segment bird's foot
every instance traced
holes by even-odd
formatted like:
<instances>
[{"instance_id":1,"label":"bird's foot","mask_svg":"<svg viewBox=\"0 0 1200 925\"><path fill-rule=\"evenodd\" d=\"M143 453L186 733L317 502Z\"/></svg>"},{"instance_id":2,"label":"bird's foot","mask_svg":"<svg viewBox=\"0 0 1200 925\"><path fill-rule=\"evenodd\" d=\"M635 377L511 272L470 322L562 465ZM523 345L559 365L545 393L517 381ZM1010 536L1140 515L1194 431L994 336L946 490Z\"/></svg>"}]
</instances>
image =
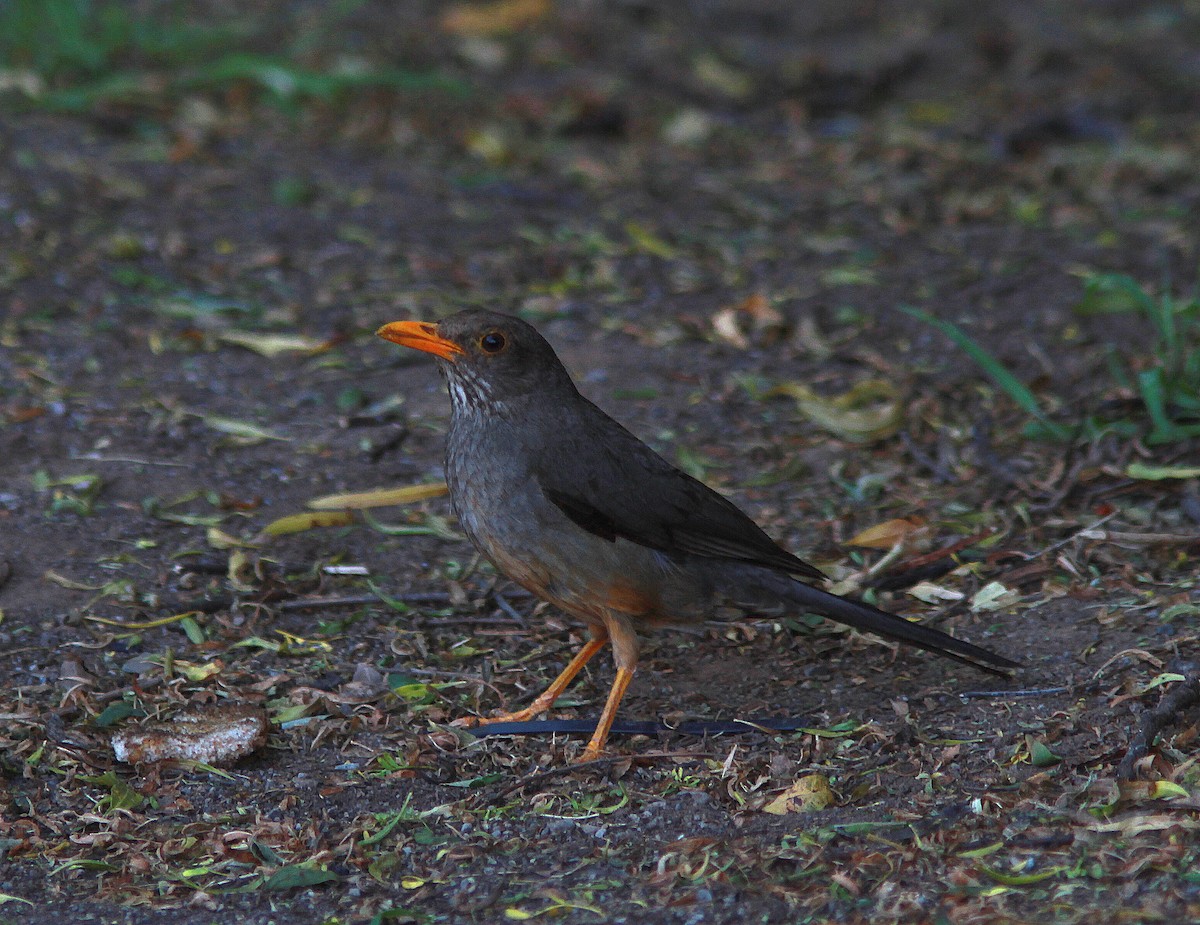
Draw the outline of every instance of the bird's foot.
<instances>
[{"instance_id":1,"label":"bird's foot","mask_svg":"<svg viewBox=\"0 0 1200 925\"><path fill-rule=\"evenodd\" d=\"M578 757L574 759L573 763L578 764L584 764L598 760L606 756L606 751L601 747L596 745L590 741L588 745Z\"/></svg>"},{"instance_id":2,"label":"bird's foot","mask_svg":"<svg viewBox=\"0 0 1200 925\"><path fill-rule=\"evenodd\" d=\"M453 720L449 725L460 728L475 728L496 723L513 722L525 722L545 711L527 708L519 711L502 713L487 717L475 716L466 716Z\"/></svg>"},{"instance_id":3,"label":"bird's foot","mask_svg":"<svg viewBox=\"0 0 1200 925\"><path fill-rule=\"evenodd\" d=\"M449 725L459 728L476 728L496 723L513 722L525 722L545 712L546 708L537 709L535 704L528 708L513 712L508 712L486 717L474 716L461 717L452 721ZM594 734L582 753L572 763L585 764L605 757L604 740L598 740Z\"/></svg>"}]
</instances>

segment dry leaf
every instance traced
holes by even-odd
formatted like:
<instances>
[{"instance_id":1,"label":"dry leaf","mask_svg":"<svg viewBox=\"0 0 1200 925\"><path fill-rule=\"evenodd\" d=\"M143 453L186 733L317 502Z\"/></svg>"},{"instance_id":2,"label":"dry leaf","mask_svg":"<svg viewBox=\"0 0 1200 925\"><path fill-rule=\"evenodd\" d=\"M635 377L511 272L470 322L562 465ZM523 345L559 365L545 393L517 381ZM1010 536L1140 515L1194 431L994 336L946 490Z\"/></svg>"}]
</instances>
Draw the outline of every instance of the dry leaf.
<instances>
[{"instance_id":1,"label":"dry leaf","mask_svg":"<svg viewBox=\"0 0 1200 925\"><path fill-rule=\"evenodd\" d=\"M844 394L830 398L819 396L804 384L797 382L783 383L770 390L769 394L783 394L794 398L800 411L814 423L841 438L855 443L866 443L890 437L898 431L904 420L904 403L895 386L887 381L875 379L862 381Z\"/></svg>"},{"instance_id":2,"label":"dry leaf","mask_svg":"<svg viewBox=\"0 0 1200 925\"><path fill-rule=\"evenodd\" d=\"M746 349L750 344L750 334L759 337L765 334L782 332L786 325L783 317L763 293L754 293L735 305L723 307L713 317L713 327L718 336L740 349Z\"/></svg>"},{"instance_id":3,"label":"dry leaf","mask_svg":"<svg viewBox=\"0 0 1200 925\"><path fill-rule=\"evenodd\" d=\"M677 249L647 228L635 222L628 222L625 226L625 230L636 250L647 254L665 259L673 259L677 254Z\"/></svg>"},{"instance_id":4,"label":"dry leaf","mask_svg":"<svg viewBox=\"0 0 1200 925\"><path fill-rule=\"evenodd\" d=\"M924 528L925 520L916 517L907 519L891 519L867 528L848 541L848 545L870 548L889 549L902 542L916 532Z\"/></svg>"},{"instance_id":5,"label":"dry leaf","mask_svg":"<svg viewBox=\"0 0 1200 925\"><path fill-rule=\"evenodd\" d=\"M926 603L934 604L959 601L965 598L965 593L926 581L922 581L908 589L907 593L919 600Z\"/></svg>"},{"instance_id":6,"label":"dry leaf","mask_svg":"<svg viewBox=\"0 0 1200 925\"><path fill-rule=\"evenodd\" d=\"M1093 832L1118 834L1123 837L1129 838L1149 832L1162 832L1170 830L1184 831L1200 829L1200 821L1176 812L1172 813L1146 814L1131 815L1113 820L1092 823L1086 827Z\"/></svg>"},{"instance_id":7,"label":"dry leaf","mask_svg":"<svg viewBox=\"0 0 1200 925\"><path fill-rule=\"evenodd\" d=\"M186 412L201 418L208 427L228 435L244 445L250 445L267 440L286 441L290 438L280 436L249 422L218 415L214 415L193 411Z\"/></svg>"},{"instance_id":8,"label":"dry leaf","mask_svg":"<svg viewBox=\"0 0 1200 925\"><path fill-rule=\"evenodd\" d=\"M217 549L250 548L256 544L243 540L231 534L216 527L209 527L206 532L206 539L210 547Z\"/></svg>"},{"instance_id":9,"label":"dry leaf","mask_svg":"<svg viewBox=\"0 0 1200 925\"><path fill-rule=\"evenodd\" d=\"M312 509L324 511L337 510L353 510L405 504L440 497L448 493L448 487L444 481L425 484L406 486L401 488L379 489L363 492L323 496L309 500L306 506Z\"/></svg>"},{"instance_id":10,"label":"dry leaf","mask_svg":"<svg viewBox=\"0 0 1200 925\"><path fill-rule=\"evenodd\" d=\"M1187 789L1176 783L1165 780L1148 781L1144 780L1118 781L1119 798L1123 802L1139 802L1147 800L1159 800L1188 799L1191 795Z\"/></svg>"},{"instance_id":11,"label":"dry leaf","mask_svg":"<svg viewBox=\"0 0 1200 925\"><path fill-rule=\"evenodd\" d=\"M993 581L981 588L971 599L971 608L975 611L983 611L998 610L1016 603L1020 598L1020 594L999 582Z\"/></svg>"},{"instance_id":12,"label":"dry leaf","mask_svg":"<svg viewBox=\"0 0 1200 925\"><path fill-rule=\"evenodd\" d=\"M775 798L763 807L764 812L777 815L812 812L827 808L834 804L834 797L827 778L820 774L811 774L800 778Z\"/></svg>"},{"instance_id":13,"label":"dry leaf","mask_svg":"<svg viewBox=\"0 0 1200 925\"><path fill-rule=\"evenodd\" d=\"M75 581L64 576L52 570L47 570L43 575L44 579L69 590L90 591L102 591L106 586L104 585L91 585Z\"/></svg>"},{"instance_id":14,"label":"dry leaf","mask_svg":"<svg viewBox=\"0 0 1200 925\"><path fill-rule=\"evenodd\" d=\"M740 349L747 349L750 345L749 341L738 325L736 308L726 307L714 314L712 321L714 331L722 340Z\"/></svg>"},{"instance_id":15,"label":"dry leaf","mask_svg":"<svg viewBox=\"0 0 1200 925\"><path fill-rule=\"evenodd\" d=\"M277 519L269 524L263 529L262 534L268 536L279 536L303 532L309 529L351 525L354 521L354 515L347 511L322 511L320 512L307 512L290 515Z\"/></svg>"},{"instance_id":16,"label":"dry leaf","mask_svg":"<svg viewBox=\"0 0 1200 925\"><path fill-rule=\"evenodd\" d=\"M264 334L237 330L220 332L216 336L221 341L248 349L270 358L289 352L315 353L330 349L331 341L324 341L298 334Z\"/></svg>"},{"instance_id":17,"label":"dry leaf","mask_svg":"<svg viewBox=\"0 0 1200 925\"><path fill-rule=\"evenodd\" d=\"M458 35L495 35L519 31L531 27L548 16L552 8L550 0L493 0L493 2L476 5L459 4L446 11L441 20L441 27L446 32Z\"/></svg>"}]
</instances>

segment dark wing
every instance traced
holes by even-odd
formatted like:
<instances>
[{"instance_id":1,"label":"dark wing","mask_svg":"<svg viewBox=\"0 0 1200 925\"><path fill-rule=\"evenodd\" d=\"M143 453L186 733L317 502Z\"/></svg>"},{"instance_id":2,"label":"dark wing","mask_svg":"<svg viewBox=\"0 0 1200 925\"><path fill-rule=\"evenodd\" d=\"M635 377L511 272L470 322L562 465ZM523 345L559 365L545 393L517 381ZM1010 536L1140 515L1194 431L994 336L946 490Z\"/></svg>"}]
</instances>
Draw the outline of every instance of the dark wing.
<instances>
[{"instance_id":1,"label":"dark wing","mask_svg":"<svg viewBox=\"0 0 1200 925\"><path fill-rule=\"evenodd\" d=\"M689 554L751 563L790 574L816 579L824 578L820 571L783 549L734 504L700 482L677 469L589 402L582 417L585 425L557 428L558 439L546 447L535 475L544 494L571 520L591 533L611 541L619 537L667 553Z\"/></svg>"}]
</instances>

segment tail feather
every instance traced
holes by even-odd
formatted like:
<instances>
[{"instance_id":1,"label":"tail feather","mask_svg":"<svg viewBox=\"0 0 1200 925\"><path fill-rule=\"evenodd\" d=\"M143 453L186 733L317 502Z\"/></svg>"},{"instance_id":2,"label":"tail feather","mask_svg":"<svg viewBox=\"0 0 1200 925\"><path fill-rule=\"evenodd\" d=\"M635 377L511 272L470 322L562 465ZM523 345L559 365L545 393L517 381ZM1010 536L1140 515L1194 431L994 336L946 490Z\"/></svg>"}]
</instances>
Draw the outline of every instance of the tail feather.
<instances>
[{"instance_id":1,"label":"tail feather","mask_svg":"<svg viewBox=\"0 0 1200 925\"><path fill-rule=\"evenodd\" d=\"M912 622L862 602L849 600L790 578L786 589L783 593L787 598L805 608L848 626L922 649L975 667L994 674L1004 675L1006 670L1020 667L1019 663L930 627Z\"/></svg>"}]
</instances>

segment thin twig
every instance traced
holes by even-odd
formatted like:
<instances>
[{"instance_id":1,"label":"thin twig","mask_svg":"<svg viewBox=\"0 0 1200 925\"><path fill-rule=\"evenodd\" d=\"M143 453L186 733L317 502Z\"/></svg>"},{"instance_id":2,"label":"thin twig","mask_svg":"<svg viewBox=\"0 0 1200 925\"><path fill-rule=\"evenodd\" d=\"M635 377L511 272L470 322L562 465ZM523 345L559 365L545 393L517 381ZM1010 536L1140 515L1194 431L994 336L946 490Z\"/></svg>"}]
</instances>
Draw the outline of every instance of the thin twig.
<instances>
[{"instance_id":1,"label":"thin twig","mask_svg":"<svg viewBox=\"0 0 1200 925\"><path fill-rule=\"evenodd\" d=\"M1200 701L1200 671L1195 663L1190 662L1178 667L1179 673L1185 675L1185 679L1164 695L1154 709L1141 716L1137 731L1130 743L1129 747L1118 768L1118 780L1132 780L1136 773L1136 765L1148 752L1155 740L1163 730L1179 719L1180 714Z\"/></svg>"}]
</instances>

